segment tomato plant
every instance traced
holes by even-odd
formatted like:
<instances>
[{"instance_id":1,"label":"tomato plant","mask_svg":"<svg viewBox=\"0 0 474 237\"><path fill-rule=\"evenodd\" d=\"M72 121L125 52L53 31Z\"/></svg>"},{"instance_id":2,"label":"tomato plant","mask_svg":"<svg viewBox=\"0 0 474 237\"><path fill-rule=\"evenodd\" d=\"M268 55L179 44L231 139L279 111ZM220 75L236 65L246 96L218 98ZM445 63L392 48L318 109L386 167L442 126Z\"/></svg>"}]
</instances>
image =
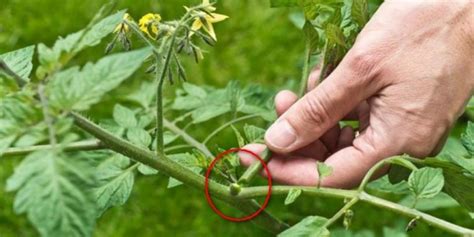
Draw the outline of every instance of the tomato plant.
<instances>
[{"instance_id":1,"label":"tomato plant","mask_svg":"<svg viewBox=\"0 0 474 237\"><path fill-rule=\"evenodd\" d=\"M16 192L14 208L18 214L25 214L42 236L91 236L97 219L110 208L124 204L130 196L136 175L155 175L159 172L169 176L169 189L183 184L201 191L205 186L204 173L216 154L223 150L215 139L216 135L226 129L233 129L239 147L249 143L262 142L265 128L246 123L240 131L234 124L257 119L269 124L276 118L271 103L273 92L262 87L242 86L237 82L229 82L225 89L197 85L187 82L191 73L183 66L182 57L192 57L197 63L204 59L204 47L213 47L218 41L213 24L226 20L227 16L217 13L213 4L206 0L201 4L185 8L183 16L176 20L166 20L156 13L146 14L137 21L125 11L113 12L113 4L105 5L84 29L57 40L51 48L41 43L0 55L0 157L24 157L7 182L7 191ZM291 227L268 212L263 212L251 221L269 232L283 236L328 236L330 226L340 219L348 229L354 215L352 207L360 201L411 218L406 230L414 228L417 222L423 222L455 234L474 237L474 231L436 217L417 209L417 205L424 200L448 195L468 211L474 213L474 196L470 189L474 184L474 125L469 123L462 138L462 152L423 159L415 159L405 155L387 158L376 165L369 171L358 188L353 190L313 187L274 185L272 195L287 195L283 205L291 205L300 195L321 196L344 200L342 208L331 217L309 216ZM320 61L322 66L321 80L328 76L343 58L377 6L371 5L365 0L342 1L294 0L272 0L272 7L299 7L304 15L296 20L304 33L306 47L299 94L304 93L310 68ZM212 195L247 214L261 208L254 199L267 196L268 187L254 183L254 177L263 169L260 161L247 168L241 167L237 156L229 155L217 164L209 183L209 190ZM154 81L142 80L140 89L124 96L123 101L117 101L108 119L95 120L90 108L103 102L107 95L126 80L130 80L138 69L153 75ZM73 59L82 51L105 40L109 41L102 58L81 66L75 65ZM204 139L198 140L189 129L221 116L230 116L230 121L212 131ZM395 192L410 195L410 204L397 203L376 196L376 192ZM387 165L392 165L389 175L371 182L375 171ZM320 179L330 175L331 167L316 163ZM175 91L176 95L170 99L164 96L164 89ZM135 49L135 40L142 42L146 47ZM268 161L270 151L266 151L262 158Z\"/></svg>"}]
</instances>

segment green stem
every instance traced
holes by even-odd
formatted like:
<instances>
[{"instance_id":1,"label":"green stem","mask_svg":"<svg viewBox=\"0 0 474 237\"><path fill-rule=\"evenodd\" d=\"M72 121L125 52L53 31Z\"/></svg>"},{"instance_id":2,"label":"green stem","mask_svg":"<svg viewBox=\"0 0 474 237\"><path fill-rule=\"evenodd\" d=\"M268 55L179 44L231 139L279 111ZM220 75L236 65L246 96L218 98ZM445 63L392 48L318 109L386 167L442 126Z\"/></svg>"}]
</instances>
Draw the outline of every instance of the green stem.
<instances>
[{"instance_id":1,"label":"green stem","mask_svg":"<svg viewBox=\"0 0 474 237\"><path fill-rule=\"evenodd\" d=\"M164 126L174 133L175 134L179 136L187 143L191 145L196 148L202 152L207 156L212 159L213 155L210 151L206 146L187 134L186 132L178 127L173 123L165 119L162 121L164 122Z\"/></svg>"},{"instance_id":2,"label":"green stem","mask_svg":"<svg viewBox=\"0 0 474 237\"><path fill-rule=\"evenodd\" d=\"M346 213L347 209L348 210L359 201L358 197L354 197L347 203L332 217L324 224L324 228L326 228L333 224L335 222Z\"/></svg>"},{"instance_id":3,"label":"green stem","mask_svg":"<svg viewBox=\"0 0 474 237\"><path fill-rule=\"evenodd\" d=\"M412 218L416 218L419 217L423 221L438 228L454 234L466 236L474 236L474 230L462 227L417 210L373 196L365 192L361 192L354 190L348 190L325 188L321 188L302 186L272 186L272 195L287 195L291 189L301 189L304 195L323 197L336 198L346 199L345 198L356 199L381 208L387 210ZM250 199L267 196L268 188L267 186L260 186L258 187L254 187L242 188L240 192L233 197L244 199Z\"/></svg>"},{"instance_id":4,"label":"green stem","mask_svg":"<svg viewBox=\"0 0 474 237\"><path fill-rule=\"evenodd\" d=\"M90 141L82 141L69 144L63 147L63 150L68 152L75 151L87 151L103 149L104 148L98 140L92 140ZM36 151L47 150L52 148L52 145L36 145L38 146L22 147L17 147L8 149L3 153L2 157L12 157L16 156L25 155Z\"/></svg>"},{"instance_id":5,"label":"green stem","mask_svg":"<svg viewBox=\"0 0 474 237\"><path fill-rule=\"evenodd\" d=\"M310 70L311 52L310 50L311 46L311 42L307 42L305 48L305 55L303 67L302 72L302 76L300 80L299 97L303 97L306 92L308 79Z\"/></svg>"},{"instance_id":6,"label":"green stem","mask_svg":"<svg viewBox=\"0 0 474 237\"><path fill-rule=\"evenodd\" d=\"M249 184L256 175L262 170L263 164L258 160L256 160L253 164L249 166L241 177L239 178L238 183L241 184ZM262 153L261 157L264 162L267 162L270 158L272 153L271 152L267 147Z\"/></svg>"},{"instance_id":7,"label":"green stem","mask_svg":"<svg viewBox=\"0 0 474 237\"><path fill-rule=\"evenodd\" d=\"M214 137L220 132L230 126L241 121L242 121L254 118L259 117L259 115L248 115L238 118L234 119L224 124L220 127L216 129L204 139L203 144L206 144Z\"/></svg>"},{"instance_id":8,"label":"green stem","mask_svg":"<svg viewBox=\"0 0 474 237\"><path fill-rule=\"evenodd\" d=\"M474 236L474 230L466 228L459 226L438 218L414 209L409 208L405 206L382 199L368 194L363 191L359 196L360 200L369 204L380 207L387 210L390 210L399 214L413 218L419 217L419 219L433 226L446 231L457 235L466 236Z\"/></svg>"},{"instance_id":9,"label":"green stem","mask_svg":"<svg viewBox=\"0 0 474 237\"><path fill-rule=\"evenodd\" d=\"M73 112L70 114L74 119L76 125L80 128L89 133L101 141L103 145L114 151L131 158L136 161L149 166L190 186L202 190L205 182L204 177L188 170L179 164L168 158L164 155L158 153L158 157L152 152L138 147L123 139L112 134L79 114ZM228 187L215 182L209 179L209 189L213 196L224 201L246 213L254 211L258 209L258 204L250 200L236 200L229 192ZM263 228L272 233L278 233L284 230L288 226L264 211L253 220Z\"/></svg>"}]
</instances>

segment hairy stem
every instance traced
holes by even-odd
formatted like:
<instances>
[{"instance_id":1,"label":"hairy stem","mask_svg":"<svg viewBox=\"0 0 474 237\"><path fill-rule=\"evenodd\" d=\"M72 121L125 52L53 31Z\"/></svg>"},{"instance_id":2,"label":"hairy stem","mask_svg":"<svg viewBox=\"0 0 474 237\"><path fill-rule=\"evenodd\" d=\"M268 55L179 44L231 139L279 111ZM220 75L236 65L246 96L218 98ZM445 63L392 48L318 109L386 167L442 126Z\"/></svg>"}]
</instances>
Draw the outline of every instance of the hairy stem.
<instances>
[{"instance_id":1,"label":"hairy stem","mask_svg":"<svg viewBox=\"0 0 474 237\"><path fill-rule=\"evenodd\" d=\"M48 99L46 97L44 93L44 85L40 82L38 89L38 93L42 108L43 116L45 122L48 128L49 140L50 144L53 148L57 145L56 134L54 124L54 122L50 115Z\"/></svg>"},{"instance_id":2,"label":"hairy stem","mask_svg":"<svg viewBox=\"0 0 474 237\"><path fill-rule=\"evenodd\" d=\"M347 210L348 210L359 201L359 197L355 197L352 199L347 203L332 217L324 224L325 229L334 223L345 214Z\"/></svg>"},{"instance_id":3,"label":"hairy stem","mask_svg":"<svg viewBox=\"0 0 474 237\"><path fill-rule=\"evenodd\" d=\"M164 126L167 128L175 134L179 136L187 143L191 145L196 148L202 152L207 156L211 158L213 157L213 155L207 147L202 143L201 143L192 137L183 130L178 127L173 123L165 119L162 121L164 122Z\"/></svg>"},{"instance_id":4,"label":"hairy stem","mask_svg":"<svg viewBox=\"0 0 474 237\"><path fill-rule=\"evenodd\" d=\"M97 140L91 140L89 141L82 141L68 144L62 148L65 151L71 152L72 151L88 151L104 149L103 145ZM2 157L12 157L16 156L25 155L36 151L47 150L52 148L52 146L50 145L37 145L37 146L9 148L3 153Z\"/></svg>"},{"instance_id":5,"label":"hairy stem","mask_svg":"<svg viewBox=\"0 0 474 237\"><path fill-rule=\"evenodd\" d=\"M161 154L157 156L152 152L138 147L123 139L112 134L79 114L72 112L71 115L74 119L77 126L95 137L101 141L103 145L114 151L124 155L136 161L149 166L162 172L167 175L177 179L187 185L202 190L205 182L204 177L200 175L190 171L172 160ZM229 192L228 187L210 180L209 181L209 189L213 196L224 201L246 213L254 211L258 209L258 204L250 200L236 200ZM263 228L272 233L278 233L284 230L288 226L268 213L263 212L253 220L253 221Z\"/></svg>"},{"instance_id":6,"label":"hairy stem","mask_svg":"<svg viewBox=\"0 0 474 237\"><path fill-rule=\"evenodd\" d=\"M203 144L206 144L220 132L230 126L236 123L246 120L254 118L259 117L259 115L247 115L239 118L234 119L224 124L220 127L216 129L204 139Z\"/></svg>"},{"instance_id":7,"label":"hairy stem","mask_svg":"<svg viewBox=\"0 0 474 237\"><path fill-rule=\"evenodd\" d=\"M256 160L253 164L249 166L239 179L238 182L240 184L249 184L256 175L262 170L263 164L258 160ZM271 152L267 147L263 152L261 156L263 162L267 162L270 158L272 153Z\"/></svg>"},{"instance_id":8,"label":"hairy stem","mask_svg":"<svg viewBox=\"0 0 474 237\"><path fill-rule=\"evenodd\" d=\"M298 95L301 97L306 93L308 79L310 70L311 52L311 41L310 43L308 39L305 48L305 55L304 62L302 70L302 73L300 81L300 86Z\"/></svg>"}]
</instances>

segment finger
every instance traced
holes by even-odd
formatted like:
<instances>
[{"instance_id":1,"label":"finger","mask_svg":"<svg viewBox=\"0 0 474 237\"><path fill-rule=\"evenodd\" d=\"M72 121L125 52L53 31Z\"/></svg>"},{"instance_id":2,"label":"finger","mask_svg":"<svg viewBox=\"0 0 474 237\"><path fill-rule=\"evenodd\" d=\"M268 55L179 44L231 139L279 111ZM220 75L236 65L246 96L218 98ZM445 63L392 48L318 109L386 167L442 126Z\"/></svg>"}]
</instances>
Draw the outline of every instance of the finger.
<instances>
[{"instance_id":1,"label":"finger","mask_svg":"<svg viewBox=\"0 0 474 237\"><path fill-rule=\"evenodd\" d=\"M283 90L278 93L275 98L275 106L277 115L280 116L286 111L296 102L298 98L296 94L288 90Z\"/></svg>"},{"instance_id":2,"label":"finger","mask_svg":"<svg viewBox=\"0 0 474 237\"><path fill-rule=\"evenodd\" d=\"M397 153L394 149L390 147L388 139L383 139L379 136L369 127L364 133L355 139L353 145L345 148L337 152L328 158L325 162L327 165L332 167L332 174L321 181L322 185L328 187L347 188L351 188L359 184L369 169L379 161L385 158L396 154Z\"/></svg>"},{"instance_id":3,"label":"finger","mask_svg":"<svg viewBox=\"0 0 474 237\"><path fill-rule=\"evenodd\" d=\"M318 85L319 81L320 73L321 73L320 66L319 64L310 74L308 79L307 88L307 92L311 91L312 90Z\"/></svg>"},{"instance_id":4,"label":"finger","mask_svg":"<svg viewBox=\"0 0 474 237\"><path fill-rule=\"evenodd\" d=\"M341 130L339 124L337 123L336 125L331 128L331 129L321 136L321 139L320 139L324 145L325 145L329 152L334 152L336 151L338 138L340 135Z\"/></svg>"},{"instance_id":5,"label":"finger","mask_svg":"<svg viewBox=\"0 0 474 237\"><path fill-rule=\"evenodd\" d=\"M368 83L369 78L356 70L354 66L349 66L343 61L339 67L325 80L321 84L298 101L289 109L270 127L265 136L266 143L271 150L281 153L288 153L305 146L317 139L364 100L378 91L381 87L381 83Z\"/></svg>"},{"instance_id":6,"label":"finger","mask_svg":"<svg viewBox=\"0 0 474 237\"><path fill-rule=\"evenodd\" d=\"M337 150L340 150L346 147L347 147L351 146L355 136L355 134L351 126L346 126L342 129L341 130L340 135L337 144Z\"/></svg>"},{"instance_id":7,"label":"finger","mask_svg":"<svg viewBox=\"0 0 474 237\"><path fill-rule=\"evenodd\" d=\"M295 157L291 159L282 158L277 156L271 159L267 166L272 177L272 179L279 183L282 183L290 185L296 185L313 186L317 184L317 178L318 176L316 166L316 160L309 158L299 157ZM267 178L267 173L262 170L262 175Z\"/></svg>"}]
</instances>

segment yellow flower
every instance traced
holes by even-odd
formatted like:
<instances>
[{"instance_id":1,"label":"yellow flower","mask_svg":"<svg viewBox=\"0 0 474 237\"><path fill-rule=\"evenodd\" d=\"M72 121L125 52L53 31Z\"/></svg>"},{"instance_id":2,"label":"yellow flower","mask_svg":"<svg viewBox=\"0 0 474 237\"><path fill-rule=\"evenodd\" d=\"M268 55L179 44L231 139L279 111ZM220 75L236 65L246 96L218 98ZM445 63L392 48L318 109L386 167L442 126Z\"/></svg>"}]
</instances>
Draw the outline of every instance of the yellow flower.
<instances>
[{"instance_id":1,"label":"yellow flower","mask_svg":"<svg viewBox=\"0 0 474 237\"><path fill-rule=\"evenodd\" d=\"M121 23L115 28L114 33L116 33L120 31L128 32L129 30L129 26L124 22ZM124 20L133 21L133 18L127 13L125 13L123 17Z\"/></svg>"},{"instance_id":2,"label":"yellow flower","mask_svg":"<svg viewBox=\"0 0 474 237\"><path fill-rule=\"evenodd\" d=\"M155 14L149 13L145 15L139 20L139 24L140 30L147 34L149 37L154 38L155 38L158 32L158 25L161 20L161 16L159 14Z\"/></svg>"},{"instance_id":3,"label":"yellow flower","mask_svg":"<svg viewBox=\"0 0 474 237\"><path fill-rule=\"evenodd\" d=\"M217 42L217 38L214 29L213 24L219 22L220 22L230 17L225 15L214 13L213 12L216 8L210 5L209 0L203 0L202 5L207 7L203 8L207 11L207 13L202 11L197 11L195 15L195 20L192 25L191 29L194 31L198 31L202 28Z\"/></svg>"}]
</instances>

